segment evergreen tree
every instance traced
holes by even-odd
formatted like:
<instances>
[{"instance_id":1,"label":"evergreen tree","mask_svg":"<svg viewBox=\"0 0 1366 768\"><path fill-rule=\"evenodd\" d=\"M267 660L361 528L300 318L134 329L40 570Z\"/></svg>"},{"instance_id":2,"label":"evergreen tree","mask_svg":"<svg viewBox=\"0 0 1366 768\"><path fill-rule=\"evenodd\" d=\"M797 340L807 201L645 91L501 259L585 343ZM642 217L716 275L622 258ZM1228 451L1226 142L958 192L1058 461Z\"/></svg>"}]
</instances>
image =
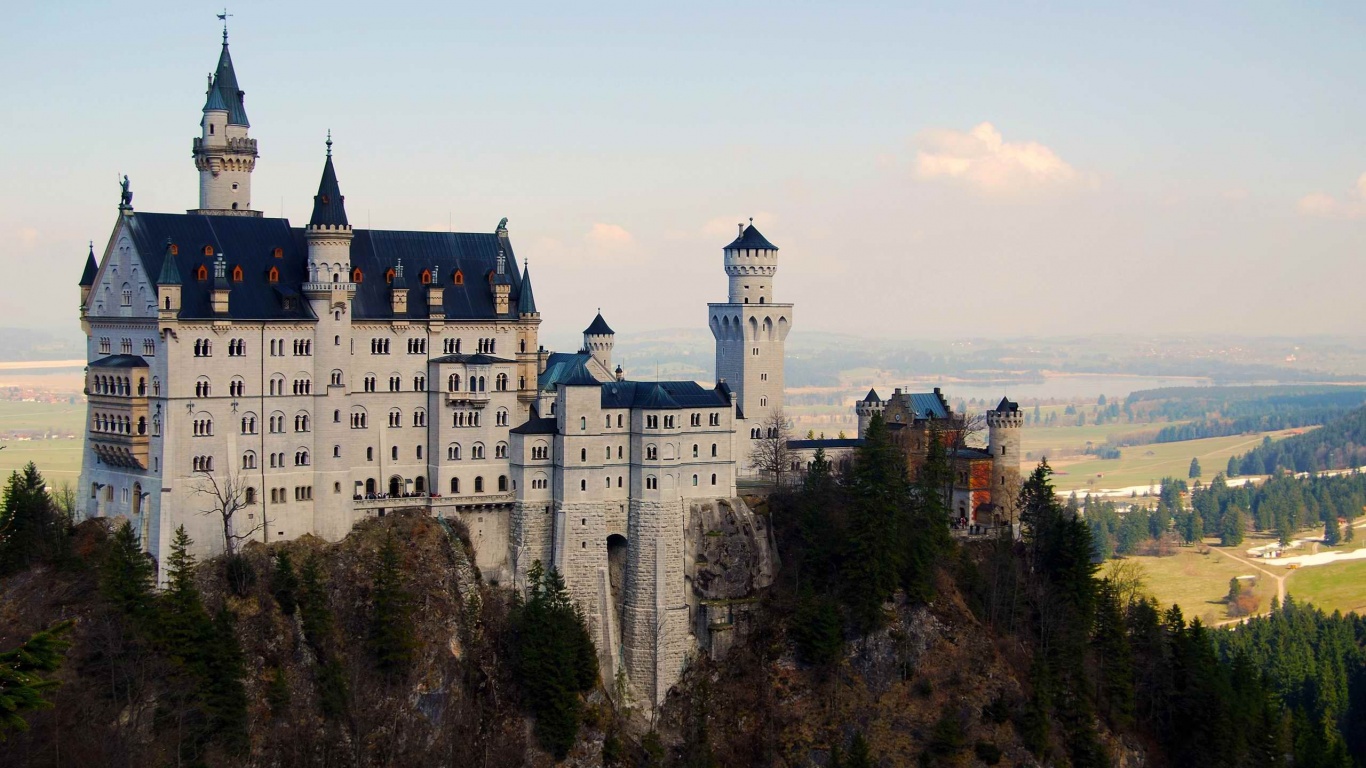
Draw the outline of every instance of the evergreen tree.
<instances>
[{"instance_id":1,"label":"evergreen tree","mask_svg":"<svg viewBox=\"0 0 1366 768\"><path fill-rule=\"evenodd\" d=\"M54 625L33 635L16 649L0 652L0 743L6 739L6 731L28 731L28 726L23 714L36 710L51 708L52 704L44 696L47 691L58 685L57 681L49 679L45 675L58 670L70 641L64 637L74 623L69 620Z\"/></svg>"},{"instance_id":2,"label":"evergreen tree","mask_svg":"<svg viewBox=\"0 0 1366 768\"><path fill-rule=\"evenodd\" d=\"M416 649L416 642L411 629L411 598L402 585L399 553L396 540L391 529L378 553L371 603L371 621L369 635L369 647L375 657L378 669L385 675L395 677L407 671Z\"/></svg>"},{"instance_id":3,"label":"evergreen tree","mask_svg":"<svg viewBox=\"0 0 1366 768\"><path fill-rule=\"evenodd\" d=\"M167 560L167 588L159 598L159 640L172 660L183 666L194 667L202 662L202 651L213 635L211 623L194 580L195 558L188 551L193 542L182 525L178 527L172 540L171 553Z\"/></svg>"},{"instance_id":4,"label":"evergreen tree","mask_svg":"<svg viewBox=\"0 0 1366 768\"><path fill-rule=\"evenodd\" d=\"M287 549L280 549L275 554L271 585L273 595L282 612L287 615L292 616L297 608L299 581L293 567L291 557Z\"/></svg>"},{"instance_id":5,"label":"evergreen tree","mask_svg":"<svg viewBox=\"0 0 1366 768\"><path fill-rule=\"evenodd\" d=\"M100 568L100 590L102 595L118 612L127 617L141 630L150 630L154 617L155 599L153 589L155 570L153 562L142 550L136 533L127 521L115 529Z\"/></svg>"},{"instance_id":6,"label":"evergreen tree","mask_svg":"<svg viewBox=\"0 0 1366 768\"><path fill-rule=\"evenodd\" d=\"M536 718L535 730L540 744L558 759L563 759L576 738L582 716L582 704L578 694L595 686L598 674L596 654L582 616L573 604L558 572L553 568L546 572L537 560L528 573L528 597L514 606L513 623L515 638L515 669L525 695L525 701Z\"/></svg>"},{"instance_id":7,"label":"evergreen tree","mask_svg":"<svg viewBox=\"0 0 1366 768\"><path fill-rule=\"evenodd\" d=\"M850 479L852 501L849 511L849 552L845 560L841 581L845 590L844 599L855 627L864 633L880 625L884 619L882 605L893 596L901 578L901 551L906 543L902 536L909 532L897 529L900 512L909 499L904 459L892 441L889 430L879 414L873 414L865 434L864 443L858 448Z\"/></svg>"},{"instance_id":8,"label":"evergreen tree","mask_svg":"<svg viewBox=\"0 0 1366 768\"><path fill-rule=\"evenodd\" d=\"M856 731L850 743L848 758L845 763L846 768L872 768L873 764L868 743L861 731Z\"/></svg>"},{"instance_id":9,"label":"evergreen tree","mask_svg":"<svg viewBox=\"0 0 1366 768\"><path fill-rule=\"evenodd\" d=\"M248 751L250 744L247 728L247 695L242 681L246 676L245 661L235 633L235 616L225 607L220 610L212 622L210 642L204 650L205 677L202 697L211 728L229 754L242 755Z\"/></svg>"},{"instance_id":10,"label":"evergreen tree","mask_svg":"<svg viewBox=\"0 0 1366 768\"><path fill-rule=\"evenodd\" d=\"M1238 546L1243 542L1246 526L1245 514L1241 508L1235 506L1229 508L1224 514L1220 529L1221 546L1234 547Z\"/></svg>"},{"instance_id":11,"label":"evergreen tree","mask_svg":"<svg viewBox=\"0 0 1366 768\"><path fill-rule=\"evenodd\" d=\"M816 666L825 666L835 663L840 657L844 648L843 625L838 606L833 597L816 594L808 589L799 599L797 608L789 625L789 632L796 646L798 655L803 661Z\"/></svg>"},{"instance_id":12,"label":"evergreen tree","mask_svg":"<svg viewBox=\"0 0 1366 768\"><path fill-rule=\"evenodd\" d=\"M317 556L313 555L305 560L301 571L298 604L304 639L317 658L316 679L319 691L320 707L325 717L336 720L345 715L350 697L344 669L337 654L332 651L333 615L328 602Z\"/></svg>"},{"instance_id":13,"label":"evergreen tree","mask_svg":"<svg viewBox=\"0 0 1366 768\"><path fill-rule=\"evenodd\" d=\"M1334 546L1341 542L1341 531L1335 514L1330 514L1325 518L1324 525L1324 543L1328 546Z\"/></svg>"},{"instance_id":14,"label":"evergreen tree","mask_svg":"<svg viewBox=\"0 0 1366 768\"><path fill-rule=\"evenodd\" d=\"M1188 472L1188 478L1193 479L1201 477L1201 467L1198 458L1192 458Z\"/></svg>"},{"instance_id":15,"label":"evergreen tree","mask_svg":"<svg viewBox=\"0 0 1366 768\"><path fill-rule=\"evenodd\" d=\"M1118 592L1110 579L1101 580L1097 593L1097 608L1092 642L1100 668L1101 699L1107 714L1114 722L1127 723L1134 713L1134 670L1132 652Z\"/></svg>"},{"instance_id":16,"label":"evergreen tree","mask_svg":"<svg viewBox=\"0 0 1366 768\"><path fill-rule=\"evenodd\" d=\"M46 490L46 482L31 461L20 471L12 472L5 487L3 506L0 510L0 576L16 573L55 553L59 539L65 535L65 529Z\"/></svg>"}]
</instances>

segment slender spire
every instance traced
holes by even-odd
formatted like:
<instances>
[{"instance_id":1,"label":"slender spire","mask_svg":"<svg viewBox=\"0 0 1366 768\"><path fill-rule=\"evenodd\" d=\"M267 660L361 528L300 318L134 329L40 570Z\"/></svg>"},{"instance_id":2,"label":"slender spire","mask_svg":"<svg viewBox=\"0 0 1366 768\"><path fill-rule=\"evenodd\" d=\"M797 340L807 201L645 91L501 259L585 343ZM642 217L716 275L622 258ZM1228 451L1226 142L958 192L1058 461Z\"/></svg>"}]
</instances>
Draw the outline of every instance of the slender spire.
<instances>
[{"instance_id":1,"label":"slender spire","mask_svg":"<svg viewBox=\"0 0 1366 768\"><path fill-rule=\"evenodd\" d=\"M326 142L327 152L323 171L309 224L310 226L347 227L349 224L344 207L344 197L340 191L332 157L332 141L329 129Z\"/></svg>"},{"instance_id":2,"label":"slender spire","mask_svg":"<svg viewBox=\"0 0 1366 768\"><path fill-rule=\"evenodd\" d=\"M168 237L166 244L161 270L157 282L157 286L166 285L181 285L182 281L178 268L172 246L172 241Z\"/></svg>"},{"instance_id":3,"label":"slender spire","mask_svg":"<svg viewBox=\"0 0 1366 768\"><path fill-rule=\"evenodd\" d=\"M529 276L529 262L524 264L518 303L518 315L531 315L538 314L533 293L531 280Z\"/></svg>"},{"instance_id":4,"label":"slender spire","mask_svg":"<svg viewBox=\"0 0 1366 768\"><path fill-rule=\"evenodd\" d=\"M79 284L80 287L91 287L94 283L98 268L93 252L93 241L91 241L87 258Z\"/></svg>"},{"instance_id":5,"label":"slender spire","mask_svg":"<svg viewBox=\"0 0 1366 768\"><path fill-rule=\"evenodd\" d=\"M250 126L244 107L244 92L239 88L228 46L225 21L224 36L219 60L207 96L204 111L219 110L228 112L228 125Z\"/></svg>"}]
</instances>

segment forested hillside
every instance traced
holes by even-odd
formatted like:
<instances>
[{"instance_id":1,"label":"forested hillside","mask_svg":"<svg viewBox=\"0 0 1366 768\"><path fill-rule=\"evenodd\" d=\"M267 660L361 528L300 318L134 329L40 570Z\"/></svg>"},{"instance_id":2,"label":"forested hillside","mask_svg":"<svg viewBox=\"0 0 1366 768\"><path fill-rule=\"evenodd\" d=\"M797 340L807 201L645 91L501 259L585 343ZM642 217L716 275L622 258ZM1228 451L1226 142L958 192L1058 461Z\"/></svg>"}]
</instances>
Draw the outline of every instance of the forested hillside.
<instances>
[{"instance_id":1,"label":"forested hillside","mask_svg":"<svg viewBox=\"0 0 1366 768\"><path fill-rule=\"evenodd\" d=\"M1342 415L1311 432L1275 442L1267 440L1259 447L1240 457L1230 458L1227 469L1229 476L1270 474L1282 469L1294 472L1314 472L1355 467L1366 465L1366 408L1360 408Z\"/></svg>"}]
</instances>

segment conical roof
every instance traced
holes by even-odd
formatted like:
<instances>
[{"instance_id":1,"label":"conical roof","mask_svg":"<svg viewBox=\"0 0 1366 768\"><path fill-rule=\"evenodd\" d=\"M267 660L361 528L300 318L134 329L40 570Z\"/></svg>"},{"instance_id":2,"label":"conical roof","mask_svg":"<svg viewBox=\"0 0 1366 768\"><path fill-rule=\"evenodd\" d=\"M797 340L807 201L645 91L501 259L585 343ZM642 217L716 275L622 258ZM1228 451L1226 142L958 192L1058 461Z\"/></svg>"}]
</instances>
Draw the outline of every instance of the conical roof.
<instances>
[{"instance_id":1,"label":"conical roof","mask_svg":"<svg viewBox=\"0 0 1366 768\"><path fill-rule=\"evenodd\" d=\"M752 223L743 230L737 238L725 247L726 250L747 249L770 250L779 250L772 244L759 232Z\"/></svg>"},{"instance_id":2,"label":"conical roof","mask_svg":"<svg viewBox=\"0 0 1366 768\"><path fill-rule=\"evenodd\" d=\"M344 197L341 193L332 159L330 132L327 142L327 155L317 194L314 199L314 208L308 225L315 226L345 227L349 225L344 206Z\"/></svg>"},{"instance_id":3,"label":"conical roof","mask_svg":"<svg viewBox=\"0 0 1366 768\"><path fill-rule=\"evenodd\" d=\"M865 397L862 402L867 403L875 403L880 402L880 398L876 392L875 388L870 388L869 393Z\"/></svg>"},{"instance_id":4,"label":"conical roof","mask_svg":"<svg viewBox=\"0 0 1366 768\"><path fill-rule=\"evenodd\" d=\"M93 286L98 269L97 263L93 254L93 244L92 242L79 284L82 287L88 287Z\"/></svg>"},{"instance_id":5,"label":"conical roof","mask_svg":"<svg viewBox=\"0 0 1366 768\"><path fill-rule=\"evenodd\" d=\"M538 311L536 306L529 274L529 265L524 265L523 273L521 283L521 288L518 303L518 314L536 314Z\"/></svg>"},{"instance_id":6,"label":"conical roof","mask_svg":"<svg viewBox=\"0 0 1366 768\"><path fill-rule=\"evenodd\" d=\"M231 58L227 41L225 36L214 77L206 101L204 112L213 109L228 111L228 124L250 127L244 107L244 92L240 90Z\"/></svg>"},{"instance_id":7,"label":"conical roof","mask_svg":"<svg viewBox=\"0 0 1366 768\"><path fill-rule=\"evenodd\" d=\"M591 324L584 332L585 335L614 335L614 331L608 325L603 318L600 311Z\"/></svg>"},{"instance_id":8,"label":"conical roof","mask_svg":"<svg viewBox=\"0 0 1366 768\"><path fill-rule=\"evenodd\" d=\"M172 252L171 243L168 239L166 249L163 258L162 267L157 281L157 285L182 285L182 280L175 257Z\"/></svg>"}]
</instances>

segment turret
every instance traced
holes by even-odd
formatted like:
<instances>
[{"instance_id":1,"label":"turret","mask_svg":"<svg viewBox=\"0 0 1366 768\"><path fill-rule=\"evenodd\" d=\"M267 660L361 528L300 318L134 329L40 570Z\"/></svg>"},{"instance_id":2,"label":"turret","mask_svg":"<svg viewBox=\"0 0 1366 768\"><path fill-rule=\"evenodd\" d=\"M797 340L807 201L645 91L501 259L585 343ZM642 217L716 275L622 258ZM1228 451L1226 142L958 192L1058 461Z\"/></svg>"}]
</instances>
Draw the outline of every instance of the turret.
<instances>
[{"instance_id":1,"label":"turret","mask_svg":"<svg viewBox=\"0 0 1366 768\"><path fill-rule=\"evenodd\" d=\"M90 244L87 258L79 284L81 297L80 301L83 314L98 271L98 267L93 252L93 240Z\"/></svg>"},{"instance_id":2,"label":"turret","mask_svg":"<svg viewBox=\"0 0 1366 768\"><path fill-rule=\"evenodd\" d=\"M760 304L773 303L773 283L777 268L778 248L771 243L753 226L752 219L748 228L740 223L738 237L724 248L724 261L726 273L729 277L729 302L733 304Z\"/></svg>"},{"instance_id":3,"label":"turret","mask_svg":"<svg viewBox=\"0 0 1366 768\"><path fill-rule=\"evenodd\" d=\"M612 370L611 358L614 345L614 332L606 322L599 311L592 323L584 332L584 349L608 371Z\"/></svg>"},{"instance_id":4,"label":"turret","mask_svg":"<svg viewBox=\"0 0 1366 768\"><path fill-rule=\"evenodd\" d=\"M229 300L231 288L226 272L226 262L224 256L221 254L215 258L213 268L214 272L211 299L212 312L217 317L227 317L229 313Z\"/></svg>"},{"instance_id":5,"label":"turret","mask_svg":"<svg viewBox=\"0 0 1366 768\"><path fill-rule=\"evenodd\" d=\"M158 317L160 321L169 321L177 318L181 308L181 299L182 281L176 260L176 250L169 238L167 241L160 273L156 283L158 298Z\"/></svg>"},{"instance_id":6,"label":"turret","mask_svg":"<svg viewBox=\"0 0 1366 768\"><path fill-rule=\"evenodd\" d=\"M524 264L524 268L521 283L520 293L518 301L518 314L520 318L525 320L539 317L539 312L536 306L529 271L529 264Z\"/></svg>"},{"instance_id":7,"label":"turret","mask_svg":"<svg viewBox=\"0 0 1366 768\"><path fill-rule=\"evenodd\" d=\"M350 250L353 234L344 206L344 197L340 191L332 156L332 140L329 130L326 142L326 155L324 167L307 230L309 283L314 291L333 290L337 286L345 286L344 290L352 289Z\"/></svg>"},{"instance_id":8,"label":"turret","mask_svg":"<svg viewBox=\"0 0 1366 768\"><path fill-rule=\"evenodd\" d=\"M500 248L497 258L495 273L493 277L492 289L494 297L495 313L500 317L510 313L510 303L511 281L506 269L506 259L504 251Z\"/></svg>"},{"instance_id":9,"label":"turret","mask_svg":"<svg viewBox=\"0 0 1366 768\"><path fill-rule=\"evenodd\" d=\"M244 92L240 90L231 58L225 28L220 56L215 73L209 79L201 126L201 135L193 141L193 158L200 176L199 191L199 207L190 212L211 215L233 215L260 216L260 212L250 210L250 191L251 175L258 155L256 141L248 136L249 123L244 106Z\"/></svg>"},{"instance_id":10,"label":"turret","mask_svg":"<svg viewBox=\"0 0 1366 768\"><path fill-rule=\"evenodd\" d=\"M992 480L993 500L999 506L1009 502L1006 496L1013 491L1013 482L1019 478L1021 433L1024 423L1024 415L1017 404L1004 397L996 408L986 412L988 432L988 449L993 462L993 475Z\"/></svg>"},{"instance_id":11,"label":"turret","mask_svg":"<svg viewBox=\"0 0 1366 768\"><path fill-rule=\"evenodd\" d=\"M858 438L865 437L869 424L873 416L882 413L885 406L874 389L870 389L869 393L861 400L855 404L858 424Z\"/></svg>"}]
</instances>

